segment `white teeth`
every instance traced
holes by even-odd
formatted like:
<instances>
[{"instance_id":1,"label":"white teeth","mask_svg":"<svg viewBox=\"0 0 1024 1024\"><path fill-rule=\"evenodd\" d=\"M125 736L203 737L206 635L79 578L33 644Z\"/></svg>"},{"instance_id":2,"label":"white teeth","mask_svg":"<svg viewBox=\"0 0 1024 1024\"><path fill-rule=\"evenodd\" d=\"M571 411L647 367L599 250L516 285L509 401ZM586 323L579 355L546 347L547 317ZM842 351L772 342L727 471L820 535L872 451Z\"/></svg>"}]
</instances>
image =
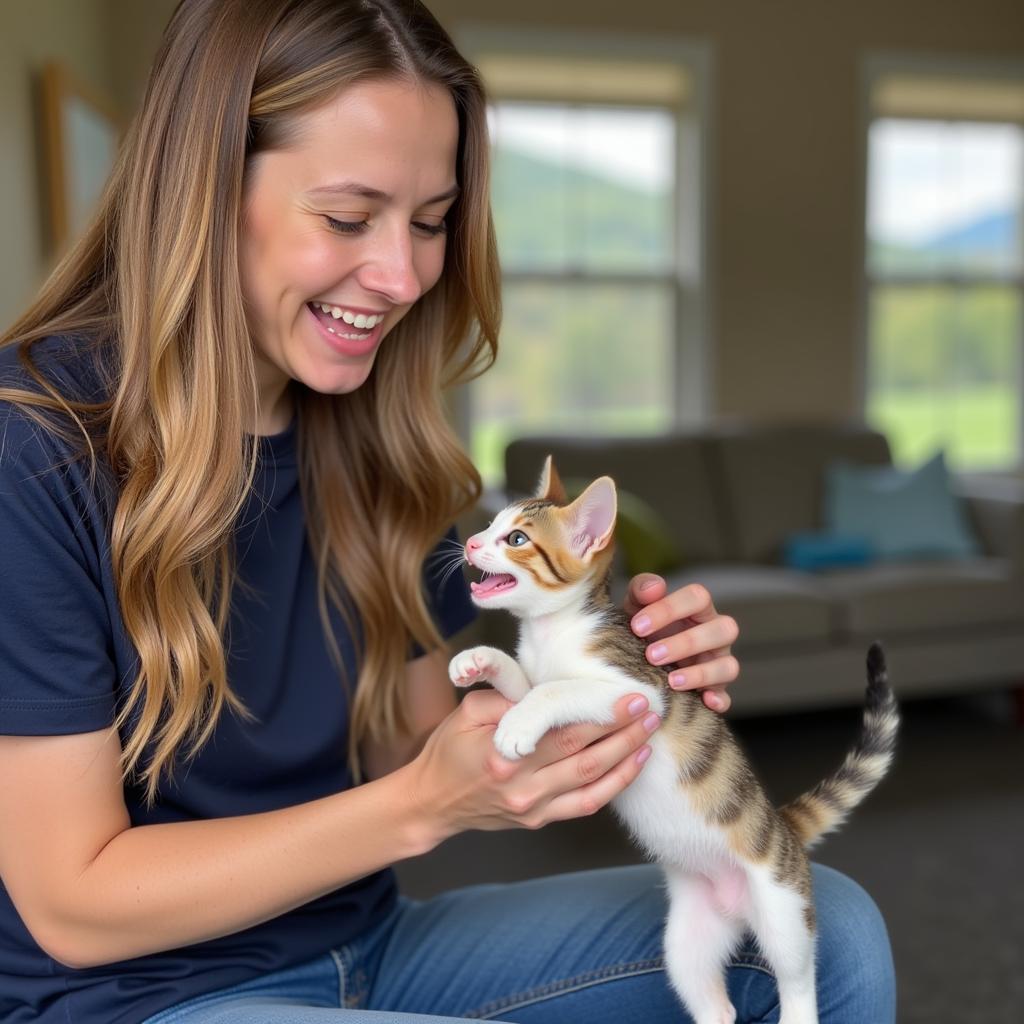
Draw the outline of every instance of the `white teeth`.
<instances>
[{"instance_id":1,"label":"white teeth","mask_svg":"<svg viewBox=\"0 0 1024 1024\"><path fill-rule=\"evenodd\" d=\"M385 318L383 314L356 314L342 308L319 302L314 302L313 304L336 320L341 318L346 323L361 328L373 328Z\"/></svg>"},{"instance_id":2,"label":"white teeth","mask_svg":"<svg viewBox=\"0 0 1024 1024\"><path fill-rule=\"evenodd\" d=\"M364 340L370 336L370 333L352 334L335 331L333 328L327 327L328 332L350 340Z\"/></svg>"}]
</instances>

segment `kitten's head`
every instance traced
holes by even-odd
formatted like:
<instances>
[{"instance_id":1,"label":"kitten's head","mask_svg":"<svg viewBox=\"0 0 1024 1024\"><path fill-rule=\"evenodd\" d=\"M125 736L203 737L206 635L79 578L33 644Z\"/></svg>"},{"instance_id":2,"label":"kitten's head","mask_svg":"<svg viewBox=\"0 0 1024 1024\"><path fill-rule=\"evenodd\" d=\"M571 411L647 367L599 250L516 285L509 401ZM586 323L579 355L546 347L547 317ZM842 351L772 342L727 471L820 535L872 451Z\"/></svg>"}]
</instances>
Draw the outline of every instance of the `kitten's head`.
<instances>
[{"instance_id":1,"label":"kitten's head","mask_svg":"<svg viewBox=\"0 0 1024 1024\"><path fill-rule=\"evenodd\" d=\"M616 508L615 482L603 476L589 485L577 499L569 503L550 455L546 461L535 497L514 503L501 511L487 529L469 538L465 548L466 561L486 574L481 582L471 584L473 602L482 607L505 609L520 617L531 617L556 611L589 592L604 581L612 555Z\"/></svg>"}]
</instances>

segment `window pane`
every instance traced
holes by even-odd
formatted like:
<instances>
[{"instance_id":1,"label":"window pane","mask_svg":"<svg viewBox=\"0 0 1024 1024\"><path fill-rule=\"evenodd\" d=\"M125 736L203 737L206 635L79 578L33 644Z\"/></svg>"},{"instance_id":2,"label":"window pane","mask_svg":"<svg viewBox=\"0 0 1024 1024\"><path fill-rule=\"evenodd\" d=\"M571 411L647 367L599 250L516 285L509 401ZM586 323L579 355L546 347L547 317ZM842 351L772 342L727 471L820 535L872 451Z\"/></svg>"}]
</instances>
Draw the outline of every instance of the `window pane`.
<instances>
[{"instance_id":1,"label":"window pane","mask_svg":"<svg viewBox=\"0 0 1024 1024\"><path fill-rule=\"evenodd\" d=\"M870 312L871 337L868 418L889 436L896 462L916 463L943 446L952 467L974 469L1004 467L1017 461L1019 454L1021 399L1019 386L1022 301L1019 290L998 286L961 287L923 286L877 286L873 291Z\"/></svg>"},{"instance_id":2,"label":"window pane","mask_svg":"<svg viewBox=\"0 0 1024 1024\"><path fill-rule=\"evenodd\" d=\"M1024 273L1022 238L1024 231L1024 129L1021 125L881 119L871 125L869 139L868 228L869 268L875 273Z\"/></svg>"},{"instance_id":3,"label":"window pane","mask_svg":"<svg viewBox=\"0 0 1024 1024\"><path fill-rule=\"evenodd\" d=\"M503 480L504 447L511 438L531 431L645 433L666 429L672 422L672 355L673 292L669 286L659 284L620 286L587 284L507 283L504 292L505 313L498 359L494 367L473 385L473 458L488 484Z\"/></svg>"},{"instance_id":4,"label":"window pane","mask_svg":"<svg viewBox=\"0 0 1024 1024\"><path fill-rule=\"evenodd\" d=\"M527 269L647 272L669 269L673 263L673 195L675 134L672 114L666 110L504 102L492 109L490 123L494 149L493 201L500 254L505 269Z\"/></svg>"}]
</instances>

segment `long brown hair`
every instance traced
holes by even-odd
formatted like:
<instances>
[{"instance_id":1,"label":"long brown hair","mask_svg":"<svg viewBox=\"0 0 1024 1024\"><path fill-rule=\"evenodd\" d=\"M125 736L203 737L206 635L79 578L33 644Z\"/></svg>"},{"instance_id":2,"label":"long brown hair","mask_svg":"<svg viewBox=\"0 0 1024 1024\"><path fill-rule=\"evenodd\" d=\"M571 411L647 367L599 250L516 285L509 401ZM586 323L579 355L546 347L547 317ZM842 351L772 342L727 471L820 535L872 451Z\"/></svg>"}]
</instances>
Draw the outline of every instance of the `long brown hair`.
<instances>
[{"instance_id":1,"label":"long brown hair","mask_svg":"<svg viewBox=\"0 0 1024 1024\"><path fill-rule=\"evenodd\" d=\"M494 360L500 317L499 272L490 210L486 99L478 76L427 9L416 0L182 0L166 29L140 110L129 129L96 216L82 239L60 261L31 307L0 339L0 345L16 344L40 390L0 389L0 399L18 403L32 417L82 444L82 454L106 459L118 485L110 546L124 624L140 658L140 671L117 717L118 730L137 717L120 757L124 779L135 776L155 801L162 770L171 776L176 750L187 742L190 759L209 738L225 705L247 716L226 675L225 632L234 578L233 527L255 475L257 449L247 431L256 420L258 394L253 353L241 300L238 236L246 170L254 154L287 144L296 114L315 108L355 81L396 77L440 84L452 94L460 124L457 170L461 193L447 215L448 241L442 278L393 329L366 383L340 398L297 387L300 477L310 541L318 565L321 619L341 675L345 674L327 613L331 602L352 622L358 613L361 648L348 753L357 773L359 743L396 737L409 728L399 692L412 640L429 650L442 644L423 595L422 562L450 523L480 495L480 479L446 421L442 388L480 373ZM88 403L62 393L31 364L31 344L55 333L106 343L107 399Z\"/></svg>"}]
</instances>

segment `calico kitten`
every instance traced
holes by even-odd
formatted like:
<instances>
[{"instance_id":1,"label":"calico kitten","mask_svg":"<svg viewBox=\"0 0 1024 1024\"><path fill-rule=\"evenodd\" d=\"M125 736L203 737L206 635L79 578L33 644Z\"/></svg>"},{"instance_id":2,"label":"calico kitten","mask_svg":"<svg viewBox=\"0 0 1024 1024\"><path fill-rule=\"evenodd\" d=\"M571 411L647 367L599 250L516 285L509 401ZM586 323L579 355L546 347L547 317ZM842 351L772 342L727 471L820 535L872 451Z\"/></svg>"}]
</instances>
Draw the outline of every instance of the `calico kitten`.
<instances>
[{"instance_id":1,"label":"calico kitten","mask_svg":"<svg viewBox=\"0 0 1024 1024\"><path fill-rule=\"evenodd\" d=\"M493 739L499 752L509 760L527 756L550 728L581 722L612 723L614 702L628 692L642 692L664 721L651 738L652 755L636 780L613 801L613 808L643 848L664 868L670 905L664 939L666 970L672 986L698 1024L732 1024L736 1017L724 984L724 964L748 928L777 978L782 1024L817 1024L814 948L815 914L806 846L837 826L884 776L893 754L899 717L880 648L873 644L867 655L868 687L861 735L840 769L795 801L776 810L767 799L723 717L706 708L697 692L671 690L663 671L645 660L646 641L633 635L627 615L611 601L608 590L617 495L611 478L601 477L569 504L549 457L535 498L512 504L466 543L465 558L486 575L471 587L477 606L506 609L521 619L517 661L497 649L481 646L457 654L450 663L450 678L457 687L487 680L514 704L501 719Z\"/></svg>"}]
</instances>

